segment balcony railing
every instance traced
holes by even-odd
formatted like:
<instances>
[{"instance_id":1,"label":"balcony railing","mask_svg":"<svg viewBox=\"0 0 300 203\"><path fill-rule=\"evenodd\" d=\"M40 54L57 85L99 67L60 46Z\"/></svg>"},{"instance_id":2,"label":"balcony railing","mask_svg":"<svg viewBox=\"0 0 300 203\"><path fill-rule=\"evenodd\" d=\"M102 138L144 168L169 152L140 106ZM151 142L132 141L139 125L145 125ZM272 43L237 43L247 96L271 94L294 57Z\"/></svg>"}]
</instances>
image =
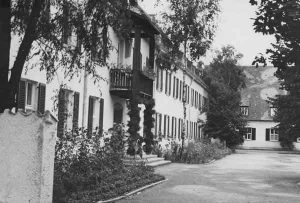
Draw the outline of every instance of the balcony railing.
<instances>
[{"instance_id":1,"label":"balcony railing","mask_svg":"<svg viewBox=\"0 0 300 203\"><path fill-rule=\"evenodd\" d=\"M121 69L111 69L110 72L110 89L113 90L131 90L132 88L132 72L131 70Z\"/></svg>"},{"instance_id":2,"label":"balcony railing","mask_svg":"<svg viewBox=\"0 0 300 203\"><path fill-rule=\"evenodd\" d=\"M131 93L132 89L132 79L133 77L132 70L124 69L111 69L110 72L110 89L111 93L120 97L125 98L130 98ZM146 77L141 71L138 76L139 78L139 83L136 87L141 95L149 97L152 97L153 93L153 80L147 77Z\"/></svg>"}]
</instances>

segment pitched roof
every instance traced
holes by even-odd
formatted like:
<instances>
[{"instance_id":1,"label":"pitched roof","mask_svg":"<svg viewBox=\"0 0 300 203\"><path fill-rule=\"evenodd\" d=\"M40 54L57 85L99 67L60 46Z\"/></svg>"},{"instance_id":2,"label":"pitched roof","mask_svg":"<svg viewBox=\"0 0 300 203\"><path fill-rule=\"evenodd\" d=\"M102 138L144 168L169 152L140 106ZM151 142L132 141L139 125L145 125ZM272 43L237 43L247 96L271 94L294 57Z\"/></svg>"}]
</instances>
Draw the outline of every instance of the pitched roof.
<instances>
[{"instance_id":1,"label":"pitched roof","mask_svg":"<svg viewBox=\"0 0 300 203\"><path fill-rule=\"evenodd\" d=\"M246 88L241 91L242 99L241 106L249 106L249 115L247 116L247 120L273 120L270 114L270 104L267 102L269 98L274 98L276 95L285 93L280 88L280 84L278 79L274 75L276 68L270 66L264 67L260 67L256 68L255 66L241 66L246 76Z\"/></svg>"},{"instance_id":2,"label":"pitched roof","mask_svg":"<svg viewBox=\"0 0 300 203\"><path fill-rule=\"evenodd\" d=\"M160 33L160 29L158 27L153 21L149 15L137 4L139 3L132 3L130 7L130 11L137 17L138 17L146 22L148 25L149 26L155 31L155 34L159 34Z\"/></svg>"}]
</instances>

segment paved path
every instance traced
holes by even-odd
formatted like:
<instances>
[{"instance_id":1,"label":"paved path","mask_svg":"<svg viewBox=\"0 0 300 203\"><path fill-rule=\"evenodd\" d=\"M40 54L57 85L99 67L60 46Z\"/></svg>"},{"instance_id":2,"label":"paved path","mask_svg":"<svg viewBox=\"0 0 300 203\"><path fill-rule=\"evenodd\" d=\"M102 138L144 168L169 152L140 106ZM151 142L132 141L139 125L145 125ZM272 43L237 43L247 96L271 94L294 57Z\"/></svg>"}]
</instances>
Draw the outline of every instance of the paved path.
<instances>
[{"instance_id":1,"label":"paved path","mask_svg":"<svg viewBox=\"0 0 300 203\"><path fill-rule=\"evenodd\" d=\"M202 203L292 203L300 203L300 155L292 154L282 154L282 152L248 151L238 151L238 152L208 165L197 165L173 164L157 168L157 172L166 176L168 181L127 199L120 201L121 203L148 202L161 203L168 202L172 203L179 202L189 203L193 202Z\"/></svg>"}]
</instances>

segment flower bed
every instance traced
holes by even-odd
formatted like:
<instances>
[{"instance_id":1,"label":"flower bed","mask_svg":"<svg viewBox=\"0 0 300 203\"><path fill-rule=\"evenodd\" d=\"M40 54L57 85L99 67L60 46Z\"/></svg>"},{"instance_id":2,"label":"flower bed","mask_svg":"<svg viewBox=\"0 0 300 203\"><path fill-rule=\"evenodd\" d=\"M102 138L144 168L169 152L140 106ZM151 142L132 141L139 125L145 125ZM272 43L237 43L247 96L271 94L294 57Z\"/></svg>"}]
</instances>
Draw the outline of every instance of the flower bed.
<instances>
[{"instance_id":1,"label":"flower bed","mask_svg":"<svg viewBox=\"0 0 300 203\"><path fill-rule=\"evenodd\" d=\"M156 153L163 157L167 160L174 162L187 163L192 164L207 163L211 161L211 160L220 159L231 153L231 150L223 145L222 143L218 142L212 143L208 140L204 140L193 142L186 142L182 154L181 153L181 149L182 147L180 142L166 139L162 139L155 148L156 149Z\"/></svg>"},{"instance_id":2,"label":"flower bed","mask_svg":"<svg viewBox=\"0 0 300 203\"><path fill-rule=\"evenodd\" d=\"M77 132L67 133L64 137L59 139L57 143L55 160L54 183L53 202L65 203L68 202L78 202L85 203L95 202L112 198L119 196L138 188L165 179L162 176L155 174L153 168L144 165L143 163L130 166L125 166L122 161L124 154L124 130L120 127L115 125L111 138L107 138L102 140L95 134L88 137L86 131Z\"/></svg>"}]
</instances>

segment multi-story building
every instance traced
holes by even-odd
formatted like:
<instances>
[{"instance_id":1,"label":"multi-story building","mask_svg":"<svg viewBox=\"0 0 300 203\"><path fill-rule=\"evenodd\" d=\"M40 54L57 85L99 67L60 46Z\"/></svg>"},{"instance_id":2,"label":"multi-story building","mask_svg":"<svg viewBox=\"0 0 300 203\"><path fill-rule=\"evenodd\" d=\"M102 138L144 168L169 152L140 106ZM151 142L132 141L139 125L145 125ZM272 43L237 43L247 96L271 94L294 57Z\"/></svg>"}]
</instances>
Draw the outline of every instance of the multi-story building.
<instances>
[{"instance_id":1,"label":"multi-story building","mask_svg":"<svg viewBox=\"0 0 300 203\"><path fill-rule=\"evenodd\" d=\"M108 63L113 64L115 68L101 67L96 67L96 73L105 79L96 82L92 76L84 71L80 72L70 80L64 77L64 69L60 68L54 76L51 82L47 83L46 78L46 73L43 69L41 72L37 66L23 71L19 87L19 95L18 106L22 109L43 112L47 109L58 118L58 136L62 136L63 131L77 127L82 127L86 128L91 132L97 128L105 131L112 127L114 123L122 123L127 124L129 118L127 104L129 99L136 95L145 98L154 98L156 102L156 126L153 130L157 136L159 132L166 136L172 136L178 138L182 128L183 116L183 106L182 102L183 96L183 85L182 81L183 73L183 68L173 72L157 69L155 65L155 40L160 31L143 10L136 3L131 7L132 19L134 24L131 36L131 39L123 39L119 37L110 28L109 33L113 48L111 51ZM190 66L186 72L187 96L187 131L189 137L201 137L201 131L199 124L199 119L205 120L205 116L201 114L204 105L207 99L207 89L195 67ZM18 47L18 37L12 37L11 56L12 62ZM72 43L74 36L71 34L66 42ZM36 60L30 59L29 64L35 64ZM141 111L144 105L140 103Z\"/></svg>"},{"instance_id":2,"label":"multi-story building","mask_svg":"<svg viewBox=\"0 0 300 203\"><path fill-rule=\"evenodd\" d=\"M276 68L267 66L267 67L244 66L242 68L246 76L246 88L242 92L242 96L241 111L248 121L244 143L242 146L244 148L256 148L277 149L281 148L279 140L279 135L278 130L276 127L278 123L275 123L273 120L276 110L272 105L268 102L269 98L273 98L279 94L285 94L284 90L280 90L280 84L278 80L274 75ZM295 143L297 149L299 144Z\"/></svg>"},{"instance_id":3,"label":"multi-story building","mask_svg":"<svg viewBox=\"0 0 300 203\"><path fill-rule=\"evenodd\" d=\"M205 107L207 106L208 99L208 88L201 78L202 74L201 71L190 64L186 70L181 68L176 71L165 70L158 68L156 70L156 76L154 96L156 102L155 111L156 109L155 121L156 119L155 128L155 135L180 140L184 120L183 93L183 76L185 73L186 97L185 105L186 109L186 118L185 122L186 132L186 138L190 140L192 139L196 140L201 138L203 134L201 124L206 121Z\"/></svg>"}]
</instances>

